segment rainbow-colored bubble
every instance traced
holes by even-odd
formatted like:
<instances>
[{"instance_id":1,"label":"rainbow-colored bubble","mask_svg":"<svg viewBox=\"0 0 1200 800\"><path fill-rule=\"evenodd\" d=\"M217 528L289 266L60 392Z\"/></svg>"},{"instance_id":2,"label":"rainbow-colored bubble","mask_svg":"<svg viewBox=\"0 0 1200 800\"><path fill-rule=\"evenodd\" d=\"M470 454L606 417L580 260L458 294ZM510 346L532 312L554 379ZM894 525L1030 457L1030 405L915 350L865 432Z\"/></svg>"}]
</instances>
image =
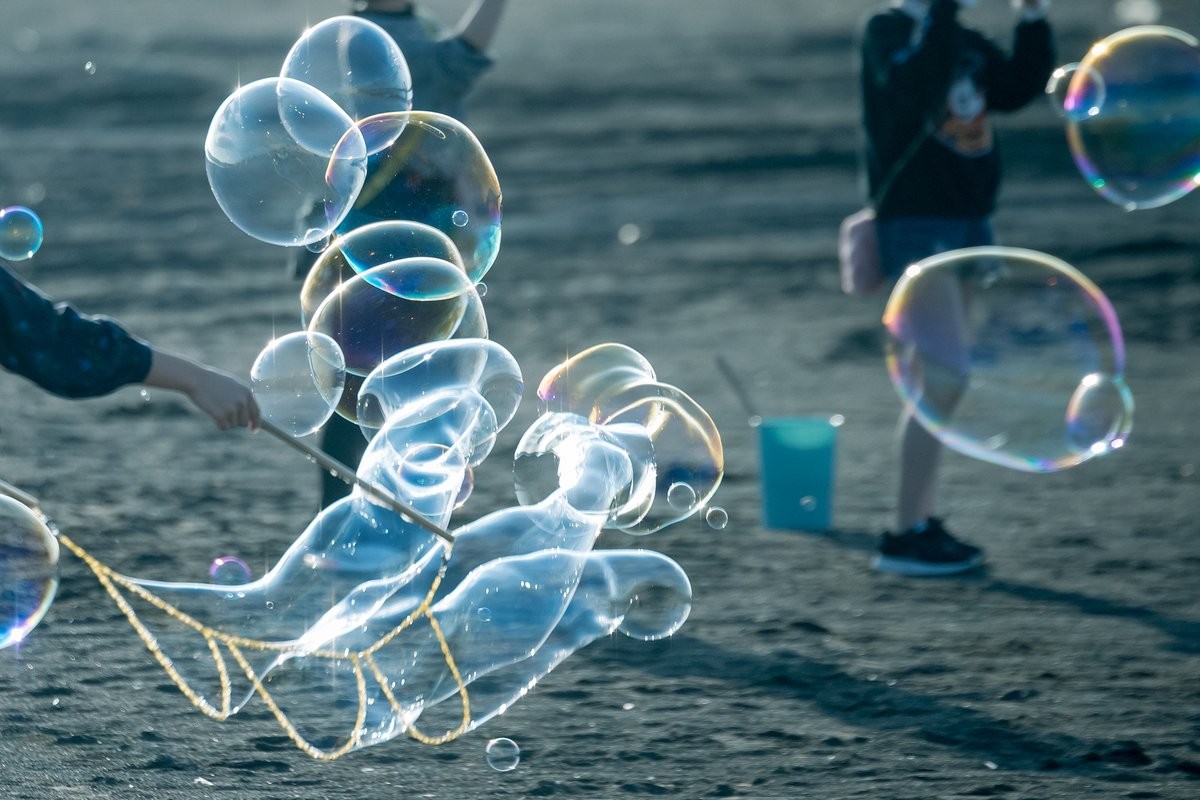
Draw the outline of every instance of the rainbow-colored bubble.
<instances>
[{"instance_id":1,"label":"rainbow-colored bubble","mask_svg":"<svg viewBox=\"0 0 1200 800\"><path fill-rule=\"evenodd\" d=\"M911 265L898 282L888 302L883 321L888 333L887 365L894 388L919 421L945 445L974 458L1023 471L1054 472L1121 448L1127 441L1132 427L1133 397L1124 380L1124 345L1116 313L1100 289L1077 269L1054 257L1037 251L1002 247L980 247L947 252Z\"/></svg>"},{"instance_id":2,"label":"rainbow-colored bubble","mask_svg":"<svg viewBox=\"0 0 1200 800\"><path fill-rule=\"evenodd\" d=\"M1155 208L1178 200L1200 184L1200 42L1189 34L1166 26L1148 25L1126 29L1095 43L1073 73L1064 100L1068 142L1076 165L1089 184L1103 197L1128 210Z\"/></svg>"}]
</instances>

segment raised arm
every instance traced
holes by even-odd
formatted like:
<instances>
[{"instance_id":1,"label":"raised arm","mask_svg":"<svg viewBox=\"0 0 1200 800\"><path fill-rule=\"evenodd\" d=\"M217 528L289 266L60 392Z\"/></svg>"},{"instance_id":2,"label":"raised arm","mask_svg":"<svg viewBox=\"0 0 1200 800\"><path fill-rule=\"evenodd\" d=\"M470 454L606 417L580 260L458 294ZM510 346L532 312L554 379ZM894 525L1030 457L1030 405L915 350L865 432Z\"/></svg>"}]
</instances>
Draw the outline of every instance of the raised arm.
<instances>
[{"instance_id":1,"label":"raised arm","mask_svg":"<svg viewBox=\"0 0 1200 800\"><path fill-rule=\"evenodd\" d=\"M508 0L475 0L463 15L455 29L455 33L473 47L482 52L486 52L490 48Z\"/></svg>"}]
</instances>

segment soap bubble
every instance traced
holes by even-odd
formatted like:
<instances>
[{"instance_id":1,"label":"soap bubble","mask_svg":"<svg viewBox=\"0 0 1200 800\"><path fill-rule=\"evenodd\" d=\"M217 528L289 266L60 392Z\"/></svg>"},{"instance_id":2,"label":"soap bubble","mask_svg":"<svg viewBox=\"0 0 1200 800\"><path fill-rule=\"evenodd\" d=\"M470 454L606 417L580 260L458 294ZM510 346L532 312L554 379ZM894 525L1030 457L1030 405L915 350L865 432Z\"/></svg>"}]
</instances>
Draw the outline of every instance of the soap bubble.
<instances>
[{"instance_id":1,"label":"soap bubble","mask_svg":"<svg viewBox=\"0 0 1200 800\"><path fill-rule=\"evenodd\" d=\"M223 556L214 559L209 568L209 577L212 584L227 585L239 585L249 582L252 576L249 565L241 559L235 556Z\"/></svg>"},{"instance_id":2,"label":"soap bubble","mask_svg":"<svg viewBox=\"0 0 1200 800\"><path fill-rule=\"evenodd\" d=\"M722 530L727 526L729 518L728 513L723 507L715 506L706 510L705 515L705 519L710 528L717 530Z\"/></svg>"},{"instance_id":3,"label":"soap bubble","mask_svg":"<svg viewBox=\"0 0 1200 800\"><path fill-rule=\"evenodd\" d=\"M520 747L510 738L495 738L488 741L485 748L485 753L488 765L493 769L499 772L506 772L514 770L519 765L520 755Z\"/></svg>"},{"instance_id":4,"label":"soap bubble","mask_svg":"<svg viewBox=\"0 0 1200 800\"><path fill-rule=\"evenodd\" d=\"M678 388L656 381L653 368L639 353L623 345L608 343L592 347L562 362L546 374L537 389L542 412L565 411L583 416L613 435L622 435L627 448L635 450L633 430L639 432L650 452L645 459L636 459L634 480L630 496L614 517L612 527L637 535L652 533L698 512L714 494L724 474L723 447L715 423L697 403Z\"/></svg>"},{"instance_id":5,"label":"soap bubble","mask_svg":"<svg viewBox=\"0 0 1200 800\"><path fill-rule=\"evenodd\" d=\"M302 322L307 326L318 306L336 289L355 275L400 259L420 256L436 258L455 264L465 271L457 249L449 237L436 229L418 222L398 220L391 220L365 225L333 239L312 265L301 289L300 298Z\"/></svg>"},{"instance_id":6,"label":"soap bubble","mask_svg":"<svg viewBox=\"0 0 1200 800\"><path fill-rule=\"evenodd\" d=\"M9 647L20 643L41 620L52 603L58 584L59 544L44 517L12 498L0 494L0 648Z\"/></svg>"},{"instance_id":7,"label":"soap bubble","mask_svg":"<svg viewBox=\"0 0 1200 800\"><path fill-rule=\"evenodd\" d=\"M1100 195L1127 210L1146 209L1166 205L1194 190L1200 181L1200 51L1200 42L1187 33L1162 26L1138 26L1115 33L1092 46L1072 77L1065 102L1067 108L1088 109L1085 116L1068 115L1067 135L1073 159L1083 176ZM1104 101L1096 106L1097 76L1102 83Z\"/></svg>"},{"instance_id":8,"label":"soap bubble","mask_svg":"<svg viewBox=\"0 0 1200 800\"><path fill-rule=\"evenodd\" d=\"M1081 68L1079 63L1073 62L1056 68L1052 73L1047 83L1045 91L1052 109L1057 115L1065 119L1083 119L1099 114L1105 98L1104 80L1099 73L1089 68L1088 74L1075 81L1076 90L1074 94L1068 93L1074 78Z\"/></svg>"},{"instance_id":9,"label":"soap bubble","mask_svg":"<svg viewBox=\"0 0 1200 800\"><path fill-rule=\"evenodd\" d=\"M43 225L38 215L29 208L17 205L0 210L0 257L12 261L24 260L33 256L41 246L43 239Z\"/></svg>"},{"instance_id":10,"label":"soap bubble","mask_svg":"<svg viewBox=\"0 0 1200 800\"><path fill-rule=\"evenodd\" d=\"M251 368L251 386L263 417L294 436L305 436L318 430L330 417L343 392L346 376L346 365L341 349L332 338L319 332L297 331L272 340L260 353Z\"/></svg>"},{"instance_id":11,"label":"soap bubble","mask_svg":"<svg viewBox=\"0 0 1200 800\"><path fill-rule=\"evenodd\" d=\"M347 371L364 376L389 357L413 346L454 337L486 338L486 323L482 315L482 305L465 273L456 265L438 258L414 257L387 263L356 275L341 285L318 306L309 322L309 331L326 334L337 342L345 356Z\"/></svg>"},{"instance_id":12,"label":"soap bubble","mask_svg":"<svg viewBox=\"0 0 1200 800\"><path fill-rule=\"evenodd\" d=\"M1133 397L1124 383L1124 345L1116 314L1106 297L1089 279L1063 261L1036 251L1002 247L980 247L939 254L909 267L893 289L883 320L889 334L887 364L894 387L919 421L945 445L975 458L1024 471L1052 473L1122 447L1132 428Z\"/></svg>"},{"instance_id":13,"label":"soap bubble","mask_svg":"<svg viewBox=\"0 0 1200 800\"><path fill-rule=\"evenodd\" d=\"M327 19L308 29L295 43L285 58L280 75L311 85L333 100L355 121L378 114L410 110L412 103L412 80L404 55L394 40L383 28L361 17L343 15Z\"/></svg>"},{"instance_id":14,"label":"soap bubble","mask_svg":"<svg viewBox=\"0 0 1200 800\"><path fill-rule=\"evenodd\" d=\"M216 200L229 219L248 235L269 243L281 245L307 245L327 238L347 214L359 192L366 173L366 147L351 118L330 99L308 84L286 78L267 78L245 85L226 98L213 117L205 144L207 175Z\"/></svg>"},{"instance_id":15,"label":"soap bubble","mask_svg":"<svg viewBox=\"0 0 1200 800\"><path fill-rule=\"evenodd\" d=\"M445 233L456 245L472 283L480 281L495 261L500 245L501 197L499 182L489 158L475 135L462 123L450 117L430 112L415 111L379 115L362 120L358 125L368 152L374 152L380 141L391 143L369 158L367 179L352 210L337 229L344 233L371 222L383 220L408 220L427 224Z\"/></svg>"}]
</instances>

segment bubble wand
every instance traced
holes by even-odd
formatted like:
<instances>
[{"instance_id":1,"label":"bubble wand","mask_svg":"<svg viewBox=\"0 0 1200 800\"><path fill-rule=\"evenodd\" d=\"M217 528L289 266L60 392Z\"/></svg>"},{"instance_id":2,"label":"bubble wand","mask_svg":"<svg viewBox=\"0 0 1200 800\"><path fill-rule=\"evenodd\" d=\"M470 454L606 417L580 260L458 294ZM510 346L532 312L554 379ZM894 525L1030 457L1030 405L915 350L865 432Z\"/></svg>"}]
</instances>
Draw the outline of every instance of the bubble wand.
<instances>
[{"instance_id":1,"label":"bubble wand","mask_svg":"<svg viewBox=\"0 0 1200 800\"><path fill-rule=\"evenodd\" d=\"M291 435L266 419L262 419L259 424L261 428L274 436L278 439L314 460L323 468L329 470L346 483L358 486L374 498L398 513L408 521L412 522L439 537L449 544L453 544L454 538L451 533L430 521L406 504L376 485L359 477L354 470L321 450Z\"/></svg>"}]
</instances>

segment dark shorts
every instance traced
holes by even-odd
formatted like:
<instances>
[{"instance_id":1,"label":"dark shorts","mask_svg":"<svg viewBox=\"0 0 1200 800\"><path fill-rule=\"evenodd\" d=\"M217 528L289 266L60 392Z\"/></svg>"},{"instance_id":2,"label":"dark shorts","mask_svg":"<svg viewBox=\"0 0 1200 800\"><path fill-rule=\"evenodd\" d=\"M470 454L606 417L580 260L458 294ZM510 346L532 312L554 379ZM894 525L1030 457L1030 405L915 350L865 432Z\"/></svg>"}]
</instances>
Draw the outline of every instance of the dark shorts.
<instances>
[{"instance_id":1,"label":"dark shorts","mask_svg":"<svg viewBox=\"0 0 1200 800\"><path fill-rule=\"evenodd\" d=\"M892 281L896 280L910 264L939 253L969 247L993 245L994 239L990 218L897 217L877 220L876 227L884 274Z\"/></svg>"}]
</instances>

